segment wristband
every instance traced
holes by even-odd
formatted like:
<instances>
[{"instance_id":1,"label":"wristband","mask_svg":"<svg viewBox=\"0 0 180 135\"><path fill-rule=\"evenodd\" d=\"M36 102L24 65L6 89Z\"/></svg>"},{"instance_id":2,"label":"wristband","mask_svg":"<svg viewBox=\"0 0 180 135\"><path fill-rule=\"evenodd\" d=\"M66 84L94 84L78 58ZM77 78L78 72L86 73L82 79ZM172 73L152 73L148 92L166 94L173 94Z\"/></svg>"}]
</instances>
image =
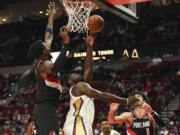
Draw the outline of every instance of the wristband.
<instances>
[{"instance_id":1,"label":"wristband","mask_svg":"<svg viewBox=\"0 0 180 135\"><path fill-rule=\"evenodd\" d=\"M53 29L48 27L49 28L46 28L45 32L47 32L51 34L53 34Z\"/></svg>"}]
</instances>

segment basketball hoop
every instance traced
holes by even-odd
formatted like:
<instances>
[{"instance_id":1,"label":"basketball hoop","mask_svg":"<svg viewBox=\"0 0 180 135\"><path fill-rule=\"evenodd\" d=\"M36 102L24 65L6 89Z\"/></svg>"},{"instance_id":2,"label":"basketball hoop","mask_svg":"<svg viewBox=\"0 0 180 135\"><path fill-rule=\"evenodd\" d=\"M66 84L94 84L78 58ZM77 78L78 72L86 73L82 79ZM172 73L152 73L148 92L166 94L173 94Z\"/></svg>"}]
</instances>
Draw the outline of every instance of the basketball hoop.
<instances>
[{"instance_id":1,"label":"basketball hoop","mask_svg":"<svg viewBox=\"0 0 180 135\"><path fill-rule=\"evenodd\" d=\"M67 12L69 17L67 26L69 27L71 32L73 32L84 33L87 29L87 22L90 15L91 10L93 9L94 5L91 1L87 0L60 0L60 1L63 5L65 8Z\"/></svg>"}]
</instances>

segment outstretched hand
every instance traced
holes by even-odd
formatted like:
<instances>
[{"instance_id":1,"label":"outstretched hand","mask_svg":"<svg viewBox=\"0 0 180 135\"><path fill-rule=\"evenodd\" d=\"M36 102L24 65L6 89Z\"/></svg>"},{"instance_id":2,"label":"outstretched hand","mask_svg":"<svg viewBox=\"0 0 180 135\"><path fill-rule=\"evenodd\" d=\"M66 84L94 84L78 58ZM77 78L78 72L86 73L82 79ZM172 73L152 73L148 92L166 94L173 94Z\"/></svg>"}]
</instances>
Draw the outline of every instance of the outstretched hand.
<instances>
[{"instance_id":1,"label":"outstretched hand","mask_svg":"<svg viewBox=\"0 0 180 135\"><path fill-rule=\"evenodd\" d=\"M94 45L95 39L96 37L94 33L90 31L89 33L87 30L86 35L86 37L82 38L85 40L85 44L90 47L92 47Z\"/></svg>"},{"instance_id":2,"label":"outstretched hand","mask_svg":"<svg viewBox=\"0 0 180 135\"><path fill-rule=\"evenodd\" d=\"M144 108L146 112L150 113L150 115L153 111L153 110L149 104L145 103L143 103L142 108Z\"/></svg>"},{"instance_id":3,"label":"outstretched hand","mask_svg":"<svg viewBox=\"0 0 180 135\"><path fill-rule=\"evenodd\" d=\"M50 2L48 5L47 14L48 12L49 16L53 17L53 19L58 17L59 9L59 8L55 6L55 2Z\"/></svg>"},{"instance_id":4,"label":"outstretched hand","mask_svg":"<svg viewBox=\"0 0 180 135\"><path fill-rule=\"evenodd\" d=\"M118 109L120 104L116 103L112 103L110 106L110 110L114 112Z\"/></svg>"},{"instance_id":5,"label":"outstretched hand","mask_svg":"<svg viewBox=\"0 0 180 135\"><path fill-rule=\"evenodd\" d=\"M59 35L63 40L65 44L69 44L70 43L70 39L69 34L68 34L70 30L69 29L67 26L62 26L60 29Z\"/></svg>"},{"instance_id":6,"label":"outstretched hand","mask_svg":"<svg viewBox=\"0 0 180 135\"><path fill-rule=\"evenodd\" d=\"M127 104L130 105L134 104L134 103L139 101L139 99L138 99L134 96L130 96L129 95Z\"/></svg>"}]
</instances>

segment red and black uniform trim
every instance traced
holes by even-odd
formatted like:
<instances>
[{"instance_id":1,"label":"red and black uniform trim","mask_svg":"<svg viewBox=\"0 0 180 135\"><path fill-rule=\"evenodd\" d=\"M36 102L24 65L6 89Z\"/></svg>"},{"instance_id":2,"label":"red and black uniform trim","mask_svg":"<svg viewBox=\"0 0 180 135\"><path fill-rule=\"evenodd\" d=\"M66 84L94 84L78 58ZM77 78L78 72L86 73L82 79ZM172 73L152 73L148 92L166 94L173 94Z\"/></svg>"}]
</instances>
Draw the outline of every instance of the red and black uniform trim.
<instances>
[{"instance_id":1,"label":"red and black uniform trim","mask_svg":"<svg viewBox=\"0 0 180 135\"><path fill-rule=\"evenodd\" d=\"M128 128L127 126L127 135L154 135L154 128L150 118L149 117L148 113L146 112L143 113L145 114L140 117L134 112L132 112L132 121L130 125L129 126Z\"/></svg>"}]
</instances>

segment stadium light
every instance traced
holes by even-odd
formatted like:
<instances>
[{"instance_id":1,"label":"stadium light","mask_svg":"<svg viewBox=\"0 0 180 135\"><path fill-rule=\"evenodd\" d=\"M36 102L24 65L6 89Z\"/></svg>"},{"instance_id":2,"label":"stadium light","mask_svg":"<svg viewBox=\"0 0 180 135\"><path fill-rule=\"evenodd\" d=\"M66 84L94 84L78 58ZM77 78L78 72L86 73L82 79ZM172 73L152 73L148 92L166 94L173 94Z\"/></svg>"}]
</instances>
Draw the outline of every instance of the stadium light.
<instances>
[{"instance_id":1,"label":"stadium light","mask_svg":"<svg viewBox=\"0 0 180 135\"><path fill-rule=\"evenodd\" d=\"M43 14L43 11L39 11L40 14Z\"/></svg>"},{"instance_id":2,"label":"stadium light","mask_svg":"<svg viewBox=\"0 0 180 135\"><path fill-rule=\"evenodd\" d=\"M3 17L2 21L5 22L8 20L4 18Z\"/></svg>"}]
</instances>

